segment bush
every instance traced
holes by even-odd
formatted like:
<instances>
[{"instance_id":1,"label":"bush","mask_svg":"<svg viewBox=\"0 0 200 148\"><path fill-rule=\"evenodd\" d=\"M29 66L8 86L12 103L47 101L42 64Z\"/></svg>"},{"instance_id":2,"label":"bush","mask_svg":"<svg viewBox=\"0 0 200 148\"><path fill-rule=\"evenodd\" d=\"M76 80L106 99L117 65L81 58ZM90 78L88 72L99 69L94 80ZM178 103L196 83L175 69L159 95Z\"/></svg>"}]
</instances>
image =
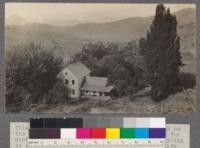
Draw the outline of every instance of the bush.
<instances>
[{"instance_id":1,"label":"bush","mask_svg":"<svg viewBox=\"0 0 200 148\"><path fill-rule=\"evenodd\" d=\"M59 103L64 103L68 101L70 99L68 89L61 80L58 80L58 81L51 90L50 89L46 97L45 98L44 102L48 104Z\"/></svg>"},{"instance_id":2,"label":"bush","mask_svg":"<svg viewBox=\"0 0 200 148\"><path fill-rule=\"evenodd\" d=\"M54 86L57 81L56 75L61 71L63 63L61 58L55 57L53 53L53 49L46 49L40 45L36 45L31 43L27 45L19 45L10 50L6 52L6 71L5 88L6 106L11 110L15 110L15 108L21 108L21 110L24 110L33 103L40 103L43 98L48 92Z\"/></svg>"},{"instance_id":3,"label":"bush","mask_svg":"<svg viewBox=\"0 0 200 148\"><path fill-rule=\"evenodd\" d=\"M190 88L194 88L196 85L196 78L195 74L189 73L180 73L179 77L180 79L181 85L186 89Z\"/></svg>"}]
</instances>

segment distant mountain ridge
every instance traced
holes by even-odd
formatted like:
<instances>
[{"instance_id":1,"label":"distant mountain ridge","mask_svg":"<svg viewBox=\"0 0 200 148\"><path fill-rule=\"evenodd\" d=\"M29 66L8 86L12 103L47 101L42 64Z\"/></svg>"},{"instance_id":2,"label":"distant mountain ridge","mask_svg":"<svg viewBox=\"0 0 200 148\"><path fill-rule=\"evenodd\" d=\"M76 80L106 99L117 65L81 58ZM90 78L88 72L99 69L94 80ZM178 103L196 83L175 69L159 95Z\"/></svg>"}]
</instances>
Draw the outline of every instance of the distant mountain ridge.
<instances>
[{"instance_id":1,"label":"distant mountain ridge","mask_svg":"<svg viewBox=\"0 0 200 148\"><path fill-rule=\"evenodd\" d=\"M103 23L90 23L78 24L70 27L66 26L61 26L63 27L47 24L35 23L31 23L19 25L6 25L5 36L5 41L6 49L9 50L13 46L17 44L26 44L30 42L40 43L48 48L48 47L57 46L59 47L60 51L56 51L58 55L66 56L73 55L81 50L82 46L86 43L90 41L99 41L108 42L106 41L114 42L121 45L131 40L137 40L141 37L145 37L146 33L150 26L153 20L153 16L151 17L134 17L116 21ZM195 41L196 31L196 13L195 9L187 8L188 9L183 9L175 13L178 23L178 33L181 38L181 50L182 54L187 54L187 57L195 57L196 39Z\"/></svg>"}]
</instances>

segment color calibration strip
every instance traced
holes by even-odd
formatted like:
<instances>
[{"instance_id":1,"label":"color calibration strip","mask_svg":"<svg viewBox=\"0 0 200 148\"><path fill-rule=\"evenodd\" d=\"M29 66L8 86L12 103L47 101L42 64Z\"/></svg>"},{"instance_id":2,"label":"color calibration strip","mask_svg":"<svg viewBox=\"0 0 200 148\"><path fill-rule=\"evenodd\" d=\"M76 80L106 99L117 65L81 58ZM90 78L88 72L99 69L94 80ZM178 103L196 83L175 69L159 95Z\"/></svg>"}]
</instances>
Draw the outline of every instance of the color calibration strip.
<instances>
[{"instance_id":1,"label":"color calibration strip","mask_svg":"<svg viewBox=\"0 0 200 148\"><path fill-rule=\"evenodd\" d=\"M31 118L30 121L30 128L165 128L165 118L134 118L130 117L120 118L113 117L115 118Z\"/></svg>"},{"instance_id":2,"label":"color calibration strip","mask_svg":"<svg viewBox=\"0 0 200 148\"><path fill-rule=\"evenodd\" d=\"M123 118L34 118L30 119L30 126L29 135L30 139L125 139L129 138L136 139L165 138L166 134L165 123L165 118L136 118L127 117Z\"/></svg>"},{"instance_id":3,"label":"color calibration strip","mask_svg":"<svg viewBox=\"0 0 200 148\"><path fill-rule=\"evenodd\" d=\"M166 138L144 138L148 136L147 128L88 128L73 128L35 128L36 132L36 136L38 136L38 132L42 132L39 134L42 138L36 139L29 139L29 131L34 129L29 129L30 123L26 123L12 123L10 129L11 137L11 148L67 148L71 147L76 148L81 148L83 147L92 148L96 147L101 148L111 147L120 148L134 147L135 148L165 148L165 144ZM37 129L45 129L46 134ZM60 139L57 139L55 135L60 135ZM149 137L151 136L150 133L150 127L149 130ZM48 138L43 139L43 136L45 136ZM159 133L153 133L156 135ZM142 138L136 138L140 136Z\"/></svg>"},{"instance_id":4,"label":"color calibration strip","mask_svg":"<svg viewBox=\"0 0 200 148\"><path fill-rule=\"evenodd\" d=\"M65 128L61 129L57 128L41 128L37 129L30 129L29 132L29 138L32 139L117 139L140 138L144 139L155 138L165 138L166 136L166 129L164 128Z\"/></svg>"},{"instance_id":5,"label":"color calibration strip","mask_svg":"<svg viewBox=\"0 0 200 148\"><path fill-rule=\"evenodd\" d=\"M138 148L164 148L168 147L185 148L189 148L190 144L190 126L187 124L166 124L166 140L164 139L156 139L158 138L150 139L113 139L83 139L85 140L79 139L50 139L52 140L46 139L28 139L30 124L29 122L10 122L10 148L64 148L95 148L110 148L108 147L117 148L131 148L129 147ZM102 134L98 135L95 135L98 137ZM179 139L178 141L176 140Z\"/></svg>"}]
</instances>

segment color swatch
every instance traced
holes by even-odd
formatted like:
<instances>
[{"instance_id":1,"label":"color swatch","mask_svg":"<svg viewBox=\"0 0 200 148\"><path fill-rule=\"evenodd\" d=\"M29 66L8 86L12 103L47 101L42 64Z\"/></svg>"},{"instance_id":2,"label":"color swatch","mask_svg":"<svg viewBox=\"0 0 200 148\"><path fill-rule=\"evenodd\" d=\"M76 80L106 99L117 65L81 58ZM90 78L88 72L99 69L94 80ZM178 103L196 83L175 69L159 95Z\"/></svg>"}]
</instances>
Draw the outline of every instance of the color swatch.
<instances>
[{"instance_id":1,"label":"color swatch","mask_svg":"<svg viewBox=\"0 0 200 148\"><path fill-rule=\"evenodd\" d=\"M120 139L120 129L118 128L106 128L106 139Z\"/></svg>"},{"instance_id":2,"label":"color swatch","mask_svg":"<svg viewBox=\"0 0 200 148\"><path fill-rule=\"evenodd\" d=\"M30 129L29 134L29 138L32 139L122 139L137 138L141 139L154 138L165 138L166 136L166 129L164 128L66 128L62 129L56 128L43 128L37 129L39 128L33 128L35 129Z\"/></svg>"},{"instance_id":3,"label":"color swatch","mask_svg":"<svg viewBox=\"0 0 200 148\"><path fill-rule=\"evenodd\" d=\"M135 131L135 138L150 138L149 135L149 129L147 128L136 128Z\"/></svg>"},{"instance_id":4,"label":"color swatch","mask_svg":"<svg viewBox=\"0 0 200 148\"><path fill-rule=\"evenodd\" d=\"M60 129L58 128L44 128L43 133L44 131L44 139L60 139Z\"/></svg>"},{"instance_id":5,"label":"color swatch","mask_svg":"<svg viewBox=\"0 0 200 148\"><path fill-rule=\"evenodd\" d=\"M110 128L135 128L165 128L165 118L138 118L128 117L120 118L116 117L108 118L103 118L97 117L99 118L39 118L41 119L35 118L31 118L30 121L30 128Z\"/></svg>"},{"instance_id":6,"label":"color swatch","mask_svg":"<svg viewBox=\"0 0 200 148\"><path fill-rule=\"evenodd\" d=\"M123 138L121 139L126 138L124 139L131 138L135 138L135 129L133 128L121 128L120 131L120 138Z\"/></svg>"},{"instance_id":7,"label":"color swatch","mask_svg":"<svg viewBox=\"0 0 200 148\"><path fill-rule=\"evenodd\" d=\"M149 131L149 138L159 138L157 137L161 138L165 138L166 136L166 129L164 128L150 128Z\"/></svg>"},{"instance_id":8,"label":"color swatch","mask_svg":"<svg viewBox=\"0 0 200 148\"><path fill-rule=\"evenodd\" d=\"M61 138L66 139L76 139L76 128L63 128L65 129L61 129Z\"/></svg>"},{"instance_id":9,"label":"color swatch","mask_svg":"<svg viewBox=\"0 0 200 148\"><path fill-rule=\"evenodd\" d=\"M91 131L91 138L96 139L105 139L106 137L106 129L104 128L92 128Z\"/></svg>"},{"instance_id":10,"label":"color swatch","mask_svg":"<svg viewBox=\"0 0 200 148\"><path fill-rule=\"evenodd\" d=\"M31 118L30 121L30 128L82 128L83 126L83 119L81 118L39 118L41 119L35 118Z\"/></svg>"},{"instance_id":11,"label":"color swatch","mask_svg":"<svg viewBox=\"0 0 200 148\"><path fill-rule=\"evenodd\" d=\"M91 128L77 128L76 133L76 138L79 139L90 139L91 138L90 129Z\"/></svg>"}]
</instances>

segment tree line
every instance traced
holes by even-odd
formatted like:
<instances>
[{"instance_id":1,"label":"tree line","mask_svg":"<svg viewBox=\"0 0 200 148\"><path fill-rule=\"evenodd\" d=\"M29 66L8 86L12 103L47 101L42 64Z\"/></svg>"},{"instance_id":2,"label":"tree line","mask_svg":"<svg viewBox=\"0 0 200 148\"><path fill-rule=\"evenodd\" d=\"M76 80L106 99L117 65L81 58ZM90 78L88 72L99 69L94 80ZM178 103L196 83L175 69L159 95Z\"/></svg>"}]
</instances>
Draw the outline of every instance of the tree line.
<instances>
[{"instance_id":1,"label":"tree line","mask_svg":"<svg viewBox=\"0 0 200 148\"><path fill-rule=\"evenodd\" d=\"M144 70L143 65L142 58L139 53L139 50L137 46L136 41L130 41L132 42L128 42L125 46L120 48L117 44L111 43L110 42L106 43L98 42L94 43L90 42L83 46L82 51L74 56L72 61L70 62L75 62L80 61L84 64L92 71L91 74L93 76L103 77L107 77L109 81L110 84L115 86L116 96L120 96L132 94L142 87L144 87L145 82L144 79Z\"/></svg>"}]
</instances>

